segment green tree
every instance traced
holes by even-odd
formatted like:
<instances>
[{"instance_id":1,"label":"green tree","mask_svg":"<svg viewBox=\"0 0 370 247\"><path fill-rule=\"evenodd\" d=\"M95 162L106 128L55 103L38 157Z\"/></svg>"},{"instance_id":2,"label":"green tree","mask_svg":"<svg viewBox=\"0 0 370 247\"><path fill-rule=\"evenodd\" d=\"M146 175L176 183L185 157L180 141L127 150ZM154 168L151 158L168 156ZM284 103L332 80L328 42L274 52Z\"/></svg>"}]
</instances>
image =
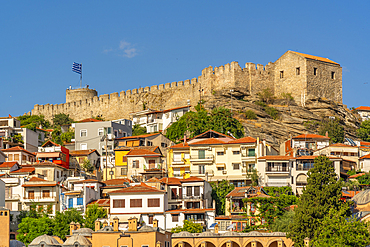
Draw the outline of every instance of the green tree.
<instances>
[{"instance_id":1,"label":"green tree","mask_svg":"<svg viewBox=\"0 0 370 247\"><path fill-rule=\"evenodd\" d=\"M26 126L24 127L32 130L35 131L37 126L38 127L44 128L48 128L50 127L50 123L47 119L46 121L43 115L25 115L17 117L19 118L17 119L20 120L21 124L21 126Z\"/></svg>"},{"instance_id":2,"label":"green tree","mask_svg":"<svg viewBox=\"0 0 370 247\"><path fill-rule=\"evenodd\" d=\"M251 120L256 119L257 119L257 116L255 112L251 110L247 110L245 113L245 117L248 119L253 119Z\"/></svg>"},{"instance_id":3,"label":"green tree","mask_svg":"<svg viewBox=\"0 0 370 247\"><path fill-rule=\"evenodd\" d=\"M48 235L52 235L53 233L54 221L47 216L45 215L40 218L33 218L29 217L23 218L21 223L18 226L18 233L19 233L16 238L20 241L27 245L31 243L36 237L46 234Z\"/></svg>"},{"instance_id":4,"label":"green tree","mask_svg":"<svg viewBox=\"0 0 370 247\"><path fill-rule=\"evenodd\" d=\"M356 178L359 184L364 185L369 185L370 183L370 175L369 173L365 173L365 174Z\"/></svg>"},{"instance_id":5,"label":"green tree","mask_svg":"<svg viewBox=\"0 0 370 247\"><path fill-rule=\"evenodd\" d=\"M286 211L282 216L275 219L271 226L271 230L275 232L288 232L291 224L293 221L295 213L294 210L288 210L290 211Z\"/></svg>"},{"instance_id":6,"label":"green tree","mask_svg":"<svg viewBox=\"0 0 370 247\"><path fill-rule=\"evenodd\" d=\"M82 166L83 170L87 172L92 172L94 169L93 163L92 165L90 161L91 160L85 159L84 160Z\"/></svg>"},{"instance_id":7,"label":"green tree","mask_svg":"<svg viewBox=\"0 0 370 247\"><path fill-rule=\"evenodd\" d=\"M326 156L320 156L314 159L314 167L308 171L307 185L302 194L298 202L298 206L295 210L295 215L288 236L290 238L294 241L296 246L303 246L303 240L307 237L312 239L317 235L323 219L329 212L331 208L338 211L341 207L346 206L340 199L342 194L341 184L335 172L333 162L329 160ZM346 215L349 214L349 208L347 205L347 210L343 211Z\"/></svg>"},{"instance_id":8,"label":"green tree","mask_svg":"<svg viewBox=\"0 0 370 247\"><path fill-rule=\"evenodd\" d=\"M69 114L59 113L61 114L56 114L53 118L53 126L56 127L63 125L65 125L70 124L74 122L74 120L69 117Z\"/></svg>"},{"instance_id":9,"label":"green tree","mask_svg":"<svg viewBox=\"0 0 370 247\"><path fill-rule=\"evenodd\" d=\"M330 209L328 214L324 218L321 223L319 227L319 232L312 240L312 246L329 247L335 246L346 247L364 247L370 245L370 238L369 227L368 223L356 220L355 218L344 218L345 211L341 210L339 211L332 209Z\"/></svg>"},{"instance_id":10,"label":"green tree","mask_svg":"<svg viewBox=\"0 0 370 247\"><path fill-rule=\"evenodd\" d=\"M344 129L337 118L334 119L336 120L330 120L332 119L327 120L323 120L319 128L319 134L321 135L325 135L327 131L328 133L328 135L331 139L331 143L342 143L344 139Z\"/></svg>"},{"instance_id":11,"label":"green tree","mask_svg":"<svg viewBox=\"0 0 370 247\"><path fill-rule=\"evenodd\" d=\"M258 97L259 97L260 101L267 103L265 104L270 104L274 102L275 97L271 89L269 88L265 88L267 89L263 89L261 92L257 93Z\"/></svg>"},{"instance_id":12,"label":"green tree","mask_svg":"<svg viewBox=\"0 0 370 247\"><path fill-rule=\"evenodd\" d=\"M235 187L235 186L228 181L223 179L224 180L217 182L219 183L213 182L211 183L212 189L211 195L212 195L213 200L215 200L216 204L216 213L219 215L224 215L225 213L225 203L226 195L232 191Z\"/></svg>"},{"instance_id":13,"label":"green tree","mask_svg":"<svg viewBox=\"0 0 370 247\"><path fill-rule=\"evenodd\" d=\"M251 180L252 184L250 185L254 186L258 186L259 181L259 177L257 169L253 168L251 170L249 169L247 170L246 177Z\"/></svg>"},{"instance_id":14,"label":"green tree","mask_svg":"<svg viewBox=\"0 0 370 247\"><path fill-rule=\"evenodd\" d=\"M63 143L70 143L73 138L74 140L75 132L71 130L68 131L60 134L60 139L62 142Z\"/></svg>"},{"instance_id":15,"label":"green tree","mask_svg":"<svg viewBox=\"0 0 370 247\"><path fill-rule=\"evenodd\" d=\"M225 134L229 132L237 138L244 137L244 130L242 125L237 119L233 118L230 110L223 107L214 108L211 112L206 111L204 108L199 106L196 112L189 111L181 117L167 129L166 137L176 142L184 137L184 133L190 133L190 138L200 134L210 129Z\"/></svg>"},{"instance_id":16,"label":"green tree","mask_svg":"<svg viewBox=\"0 0 370 247\"><path fill-rule=\"evenodd\" d=\"M178 233L184 231L186 231L190 233L201 233L203 229L202 225L199 223L195 223L191 221L187 220L184 220L183 225L183 227L178 226L173 228L172 228L171 232L174 233Z\"/></svg>"},{"instance_id":17,"label":"green tree","mask_svg":"<svg viewBox=\"0 0 370 247\"><path fill-rule=\"evenodd\" d=\"M146 128L141 126L137 124L135 124L132 129L132 136L142 135L147 133Z\"/></svg>"},{"instance_id":18,"label":"green tree","mask_svg":"<svg viewBox=\"0 0 370 247\"><path fill-rule=\"evenodd\" d=\"M358 128L357 131L357 136L362 139L360 140L366 141L370 141L370 120L366 120L362 122L361 123L359 130Z\"/></svg>"},{"instance_id":19,"label":"green tree","mask_svg":"<svg viewBox=\"0 0 370 247\"><path fill-rule=\"evenodd\" d=\"M69 225L71 222L80 223L81 225L84 223L84 219L80 212L79 213L76 209L72 208L62 212L57 211L54 220L53 235L59 236L60 238L64 240L66 239L66 235L69 235L69 229L70 231Z\"/></svg>"},{"instance_id":20,"label":"green tree","mask_svg":"<svg viewBox=\"0 0 370 247\"><path fill-rule=\"evenodd\" d=\"M60 145L63 145L63 142L61 138L62 132L60 127L58 127L54 129L51 134L52 138L52 141Z\"/></svg>"},{"instance_id":21,"label":"green tree","mask_svg":"<svg viewBox=\"0 0 370 247\"><path fill-rule=\"evenodd\" d=\"M99 206L96 204L92 204L87 207L87 208L85 216L85 227L94 230L95 228L95 223L96 219L101 218L107 218L107 211L103 208Z\"/></svg>"}]
</instances>

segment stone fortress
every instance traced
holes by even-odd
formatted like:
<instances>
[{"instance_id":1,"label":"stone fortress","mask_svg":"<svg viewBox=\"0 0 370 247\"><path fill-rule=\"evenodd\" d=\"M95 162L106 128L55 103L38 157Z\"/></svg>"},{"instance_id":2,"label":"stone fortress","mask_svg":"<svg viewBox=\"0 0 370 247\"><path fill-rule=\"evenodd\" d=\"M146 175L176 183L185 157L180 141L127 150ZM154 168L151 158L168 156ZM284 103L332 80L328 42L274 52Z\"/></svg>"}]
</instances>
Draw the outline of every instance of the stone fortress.
<instances>
[{"instance_id":1,"label":"stone fortress","mask_svg":"<svg viewBox=\"0 0 370 247\"><path fill-rule=\"evenodd\" d=\"M219 90L237 89L251 95L256 94L267 88L271 89L275 96L279 98L282 93L291 93L296 103L304 105L305 99L310 96L323 98L342 103L342 69L339 64L326 58L290 51L286 51L279 59L264 66L260 64L246 63L245 68L241 68L237 62L232 62L223 66L212 68L211 66L202 70L201 75L197 78L136 89L106 94L98 96L97 90L87 88L71 89L66 89L66 103L58 104L35 105L31 115L43 114L48 121L55 115L61 113L69 114L72 119L79 120L100 115L107 120L129 118L129 113L143 110L144 107L158 110L190 105L195 107L201 99L206 100Z\"/></svg>"}]
</instances>

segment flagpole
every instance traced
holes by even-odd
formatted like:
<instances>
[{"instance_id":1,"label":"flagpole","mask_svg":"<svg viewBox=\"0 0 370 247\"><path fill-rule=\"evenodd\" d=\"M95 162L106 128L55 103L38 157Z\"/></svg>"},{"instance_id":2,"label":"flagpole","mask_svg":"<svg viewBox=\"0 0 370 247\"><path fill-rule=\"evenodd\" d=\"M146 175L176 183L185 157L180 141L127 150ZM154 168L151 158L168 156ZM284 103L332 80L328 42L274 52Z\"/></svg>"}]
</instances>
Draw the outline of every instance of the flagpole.
<instances>
[{"instance_id":1,"label":"flagpole","mask_svg":"<svg viewBox=\"0 0 370 247\"><path fill-rule=\"evenodd\" d=\"M82 62L81 64L81 68L80 81L80 88L82 88Z\"/></svg>"}]
</instances>

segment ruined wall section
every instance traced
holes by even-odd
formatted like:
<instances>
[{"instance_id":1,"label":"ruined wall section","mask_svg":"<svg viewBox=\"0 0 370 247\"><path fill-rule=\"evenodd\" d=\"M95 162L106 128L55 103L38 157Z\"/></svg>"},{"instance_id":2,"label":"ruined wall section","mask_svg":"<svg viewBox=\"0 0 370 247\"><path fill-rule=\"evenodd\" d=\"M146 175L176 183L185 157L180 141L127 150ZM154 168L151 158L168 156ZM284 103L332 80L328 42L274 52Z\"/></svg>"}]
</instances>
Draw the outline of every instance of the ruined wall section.
<instances>
[{"instance_id":1,"label":"ruined wall section","mask_svg":"<svg viewBox=\"0 0 370 247\"><path fill-rule=\"evenodd\" d=\"M266 66L260 65L262 64L247 63L245 64L245 68L243 70L246 83L246 86L248 90L251 94L256 94L260 92L265 89L270 88L274 94L275 90L274 83L274 75L275 71L274 68L274 64L270 62Z\"/></svg>"},{"instance_id":2,"label":"ruined wall section","mask_svg":"<svg viewBox=\"0 0 370 247\"><path fill-rule=\"evenodd\" d=\"M307 59L307 68L306 66L307 74L307 94L312 96L319 97L335 101L335 102L342 103L342 69L339 65L315 60ZM315 68L316 70L316 76L315 73Z\"/></svg>"}]
</instances>

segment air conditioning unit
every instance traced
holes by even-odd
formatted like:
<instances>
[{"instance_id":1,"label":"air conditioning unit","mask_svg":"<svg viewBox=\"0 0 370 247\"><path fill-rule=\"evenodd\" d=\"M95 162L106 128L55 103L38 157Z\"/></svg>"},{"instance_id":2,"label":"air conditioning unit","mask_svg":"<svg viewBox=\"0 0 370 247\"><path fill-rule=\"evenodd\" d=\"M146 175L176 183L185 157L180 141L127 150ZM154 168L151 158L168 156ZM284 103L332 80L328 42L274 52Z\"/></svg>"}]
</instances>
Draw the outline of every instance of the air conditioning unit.
<instances>
[{"instance_id":1,"label":"air conditioning unit","mask_svg":"<svg viewBox=\"0 0 370 247\"><path fill-rule=\"evenodd\" d=\"M223 174L227 174L227 171L225 170L222 171Z\"/></svg>"}]
</instances>

